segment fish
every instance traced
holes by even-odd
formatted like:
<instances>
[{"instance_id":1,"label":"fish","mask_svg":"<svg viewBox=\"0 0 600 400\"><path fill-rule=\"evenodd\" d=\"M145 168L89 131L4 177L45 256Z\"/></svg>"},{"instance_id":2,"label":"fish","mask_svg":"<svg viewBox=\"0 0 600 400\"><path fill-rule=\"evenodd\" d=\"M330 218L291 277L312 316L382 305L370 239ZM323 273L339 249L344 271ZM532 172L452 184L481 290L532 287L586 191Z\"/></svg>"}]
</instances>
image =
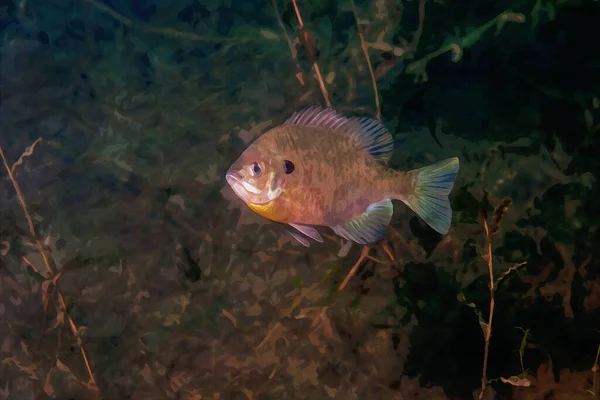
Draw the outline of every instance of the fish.
<instances>
[{"instance_id":1,"label":"fish","mask_svg":"<svg viewBox=\"0 0 600 400\"><path fill-rule=\"evenodd\" d=\"M323 243L323 238L315 227L328 227L339 236L358 244L372 244L381 240L385 235L393 215L393 200L399 200L405 204L439 234L447 234L451 226L452 214L449 198L459 171L459 158L455 156L415 170L399 171L386 166L394 150L394 140L387 128L379 120L362 116L347 117L330 107L310 106L292 114L284 123L265 132L251 143L227 170L225 180L234 192L252 211L271 221L287 225L292 236L304 246L310 247L310 239Z\"/></svg>"}]
</instances>

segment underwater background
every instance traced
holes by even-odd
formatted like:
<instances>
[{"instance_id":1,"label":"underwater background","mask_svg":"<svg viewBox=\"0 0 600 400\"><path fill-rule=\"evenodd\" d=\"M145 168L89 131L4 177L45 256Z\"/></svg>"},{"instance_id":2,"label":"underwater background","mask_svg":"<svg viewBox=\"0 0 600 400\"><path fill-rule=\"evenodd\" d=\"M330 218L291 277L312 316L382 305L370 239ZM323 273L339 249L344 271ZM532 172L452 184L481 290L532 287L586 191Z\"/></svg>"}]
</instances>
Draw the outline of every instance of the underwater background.
<instances>
[{"instance_id":1,"label":"underwater background","mask_svg":"<svg viewBox=\"0 0 600 400\"><path fill-rule=\"evenodd\" d=\"M600 203L597 176L600 166L600 91L599 2L579 0L128 0L0 0L0 143L3 161L0 179L0 399L528 399L600 399ZM225 184L224 173L251 141L305 106L330 104L347 115L381 116L397 145L389 166L399 170L415 169L452 156L460 156L461 168L452 194L453 226L446 236L439 235L399 202L384 242L369 247L369 257L355 267L363 249L355 244L348 251L330 229L319 229L326 241L305 249L282 227L251 212Z\"/></svg>"}]
</instances>

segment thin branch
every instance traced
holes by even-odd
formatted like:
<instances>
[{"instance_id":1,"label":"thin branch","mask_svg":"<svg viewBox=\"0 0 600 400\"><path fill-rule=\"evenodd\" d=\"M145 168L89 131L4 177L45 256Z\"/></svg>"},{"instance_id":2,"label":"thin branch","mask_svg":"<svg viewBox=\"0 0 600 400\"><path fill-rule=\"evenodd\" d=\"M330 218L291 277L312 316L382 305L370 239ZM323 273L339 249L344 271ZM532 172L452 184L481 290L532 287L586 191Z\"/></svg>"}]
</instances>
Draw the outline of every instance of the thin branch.
<instances>
[{"instance_id":1,"label":"thin branch","mask_svg":"<svg viewBox=\"0 0 600 400\"><path fill-rule=\"evenodd\" d=\"M461 59L464 48L468 48L477 43L486 31L494 26L497 27L496 36L507 22L520 23L525 22L525 16L520 13L514 13L509 11L505 11L481 26L471 31L464 36L458 37L451 43L442 46L436 50L413 62L407 65L405 69L405 73L415 75L415 82L424 82L428 80L426 69L428 63L433 59L447 52L452 51L452 61L457 62Z\"/></svg>"},{"instance_id":2,"label":"thin branch","mask_svg":"<svg viewBox=\"0 0 600 400\"><path fill-rule=\"evenodd\" d=\"M279 322L277 322L271 327L259 345L256 346L255 351L256 352L258 352L262 346L264 346L275 332L277 330L281 327L284 326Z\"/></svg>"},{"instance_id":3,"label":"thin branch","mask_svg":"<svg viewBox=\"0 0 600 400\"><path fill-rule=\"evenodd\" d=\"M391 260L393 262L395 262L395 260L389 247L386 243L382 243L382 246L384 250L388 256Z\"/></svg>"},{"instance_id":4,"label":"thin branch","mask_svg":"<svg viewBox=\"0 0 600 400\"><path fill-rule=\"evenodd\" d=\"M507 276L513 271L515 271L521 267L527 264L526 260L525 262L518 263L514 265L511 267L506 271L497 279L495 284L497 288L499 284L506 276Z\"/></svg>"},{"instance_id":5,"label":"thin branch","mask_svg":"<svg viewBox=\"0 0 600 400\"><path fill-rule=\"evenodd\" d=\"M42 243L35 231L32 219L29 213L20 187L13 174L13 168L10 167L2 147L0 145L0 156L19 200L28 224L30 233L34 238L40 254L41 255L49 277L56 275L56 273L46 254ZM68 317L70 327L77 339L89 376L88 388L95 390L97 394L99 394L97 385L93 374L85 351L78 334L78 329L71 317L67 312L66 305L62 296L57 288L59 301ZM25 256L23 260L35 270L38 270ZM29 156L33 151L36 141L30 148L27 152ZM13 167L18 166L18 161Z\"/></svg>"},{"instance_id":6,"label":"thin branch","mask_svg":"<svg viewBox=\"0 0 600 400\"><path fill-rule=\"evenodd\" d=\"M387 263L383 261L371 256L367 256L366 259L368 259L380 264L385 264Z\"/></svg>"},{"instance_id":7,"label":"thin branch","mask_svg":"<svg viewBox=\"0 0 600 400\"><path fill-rule=\"evenodd\" d=\"M300 28L301 29L305 28L304 27L303 21L298 7L296 1L297 0L292 0L296 15L299 22Z\"/></svg>"},{"instance_id":8,"label":"thin branch","mask_svg":"<svg viewBox=\"0 0 600 400\"><path fill-rule=\"evenodd\" d=\"M42 138L38 138L33 144L26 148L26 149L19 158L12 166L11 171L14 175L16 168L22 164L25 157L31 156L33 153L37 144L41 142L42 142Z\"/></svg>"},{"instance_id":9,"label":"thin branch","mask_svg":"<svg viewBox=\"0 0 600 400\"><path fill-rule=\"evenodd\" d=\"M293 45L290 37L288 34L284 24L281 18L281 13L280 15L279 9L277 5L277 0L273 0L271 1L276 14L278 23L286 40L287 41L291 51L292 51L292 56L295 60L296 58L293 53L292 48L293 50Z\"/></svg>"},{"instance_id":10,"label":"thin branch","mask_svg":"<svg viewBox=\"0 0 600 400\"><path fill-rule=\"evenodd\" d=\"M494 294L495 296L495 285L493 275L492 243L492 239L487 221L482 217L486 240L488 269L490 280L489 288L490 292L490 311L486 329L484 354L483 367L481 383L481 390L477 399L482 400L484 395L484 391L487 384L487 368L489 353L489 346L491 337L493 317L494 313L495 303Z\"/></svg>"},{"instance_id":11,"label":"thin branch","mask_svg":"<svg viewBox=\"0 0 600 400\"><path fill-rule=\"evenodd\" d=\"M278 23L287 42L289 47L292 58L296 66L297 71L296 76L302 85L305 85L302 76L302 69L297 59L293 43L281 18L281 14L277 5L277 0L272 0L271 2L276 14Z\"/></svg>"},{"instance_id":12,"label":"thin branch","mask_svg":"<svg viewBox=\"0 0 600 400\"><path fill-rule=\"evenodd\" d=\"M411 46L413 48L416 50L420 41L420 39L423 33L423 29L425 10L425 4L426 0L419 0L418 15L419 20L418 23L418 27L414 34L413 39Z\"/></svg>"},{"instance_id":13,"label":"thin branch","mask_svg":"<svg viewBox=\"0 0 600 400\"><path fill-rule=\"evenodd\" d=\"M369 246L368 245L364 245L360 256L358 260L351 269L343 281L340 285L337 292L341 292L345 287L350 279L354 274L360 265L363 261L363 260L367 258L369 250Z\"/></svg>"},{"instance_id":14,"label":"thin branch","mask_svg":"<svg viewBox=\"0 0 600 400\"><path fill-rule=\"evenodd\" d=\"M40 272L40 270L25 256L22 257L22 258L24 262L28 265L37 273L43 276L44 276L44 274Z\"/></svg>"},{"instance_id":15,"label":"thin branch","mask_svg":"<svg viewBox=\"0 0 600 400\"><path fill-rule=\"evenodd\" d=\"M319 67L312 53L310 59L311 57L312 66L315 72L317 79L319 83L322 94L328 107L331 107L331 105L326 87L320 71ZM309 34L305 28L303 22L296 0L292 0L295 11L299 24L299 28L303 35L307 49L310 53L311 39Z\"/></svg>"},{"instance_id":16,"label":"thin branch","mask_svg":"<svg viewBox=\"0 0 600 400\"><path fill-rule=\"evenodd\" d=\"M365 57L371 78L375 98L376 112L376 118L381 121L381 115L380 102L378 90L375 76L365 40L363 30L360 23L358 12L355 5L354 0L349 0L351 5L356 22L357 26L358 33L361 43L361 48Z\"/></svg>"},{"instance_id":17,"label":"thin branch","mask_svg":"<svg viewBox=\"0 0 600 400\"><path fill-rule=\"evenodd\" d=\"M74 322L71 316L67 311L66 305L62 293L58 292L58 288L56 288L60 304L66 314L68 318L69 325L73 334L75 336L81 352L89 377L88 387L90 387L98 393L98 387L93 374L90 364L82 343L81 342L81 338L79 334L79 330L77 326Z\"/></svg>"},{"instance_id":18,"label":"thin branch","mask_svg":"<svg viewBox=\"0 0 600 400\"><path fill-rule=\"evenodd\" d=\"M146 24L140 23L136 23L132 20L124 16L113 9L95 0L80 0L90 4L102 12L107 14L124 25L130 27L134 27L147 32L183 39L196 41L215 42L242 42L247 41L246 39L217 37L206 35L201 35L191 32L185 32L169 28L156 27Z\"/></svg>"},{"instance_id":19,"label":"thin branch","mask_svg":"<svg viewBox=\"0 0 600 400\"><path fill-rule=\"evenodd\" d=\"M55 272L52 267L44 251L42 243L35 231L34 225L31 216L27 210L27 206L23 196L22 192L18 183L15 179L12 170L9 166L8 162L3 151L2 146L0 146L0 156L2 160L12 184L14 188L25 215L28 225L30 233L35 240L39 251L42 257L48 274L53 275Z\"/></svg>"}]
</instances>

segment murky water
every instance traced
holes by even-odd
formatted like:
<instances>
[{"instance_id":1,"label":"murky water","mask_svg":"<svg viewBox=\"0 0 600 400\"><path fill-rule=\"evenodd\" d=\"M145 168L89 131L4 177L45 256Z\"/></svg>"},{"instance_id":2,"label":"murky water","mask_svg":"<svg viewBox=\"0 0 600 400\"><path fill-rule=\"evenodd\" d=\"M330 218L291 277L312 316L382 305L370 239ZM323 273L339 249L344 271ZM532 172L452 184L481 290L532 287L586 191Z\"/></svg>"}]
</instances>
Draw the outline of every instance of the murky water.
<instances>
[{"instance_id":1,"label":"murky water","mask_svg":"<svg viewBox=\"0 0 600 400\"><path fill-rule=\"evenodd\" d=\"M293 2L245 1L170 2L32 1L0 2L0 142L11 175L2 167L0 201L0 399L119 399L465 399L479 396L490 300L486 236L481 216L483 209L494 235L492 269L496 283L493 331L489 347L486 398L592 398L600 379L591 371L600 342L598 253L597 138L600 121L600 88L597 51L587 45L598 10L584 5L510 4L481 5L378 1L356 3L379 94L383 121L393 134L397 147L389 165L399 170L417 168L453 155L461 158L461 171L452 195L453 227L447 236L439 236L399 202L385 241L370 247L369 256L339 289L364 250L356 244L345 255L344 242L329 229L318 228L326 242L305 249L280 226L253 214L225 185L223 173L253 139L304 106L326 103L312 64L316 60L330 103L348 115L377 115L373 89L350 1L297 2L305 27L300 33ZM493 211L506 196L513 201L498 223ZM20 189L36 234L31 231L11 176ZM306 46L304 30L316 41Z\"/></svg>"}]
</instances>

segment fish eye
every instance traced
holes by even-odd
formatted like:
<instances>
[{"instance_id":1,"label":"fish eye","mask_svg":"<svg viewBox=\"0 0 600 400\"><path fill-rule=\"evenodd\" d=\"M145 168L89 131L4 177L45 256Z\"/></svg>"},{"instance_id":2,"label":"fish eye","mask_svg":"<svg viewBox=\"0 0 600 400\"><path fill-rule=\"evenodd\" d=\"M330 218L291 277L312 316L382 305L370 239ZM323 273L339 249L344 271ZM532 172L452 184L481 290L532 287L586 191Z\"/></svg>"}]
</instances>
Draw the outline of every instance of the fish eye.
<instances>
[{"instance_id":1,"label":"fish eye","mask_svg":"<svg viewBox=\"0 0 600 400\"><path fill-rule=\"evenodd\" d=\"M293 162L292 162L288 160L284 160L283 165L284 172L287 174L291 174L294 170L295 166L294 166Z\"/></svg>"},{"instance_id":2,"label":"fish eye","mask_svg":"<svg viewBox=\"0 0 600 400\"><path fill-rule=\"evenodd\" d=\"M250 167L250 171L252 176L259 176L261 173L261 169L257 162L253 162Z\"/></svg>"}]
</instances>

